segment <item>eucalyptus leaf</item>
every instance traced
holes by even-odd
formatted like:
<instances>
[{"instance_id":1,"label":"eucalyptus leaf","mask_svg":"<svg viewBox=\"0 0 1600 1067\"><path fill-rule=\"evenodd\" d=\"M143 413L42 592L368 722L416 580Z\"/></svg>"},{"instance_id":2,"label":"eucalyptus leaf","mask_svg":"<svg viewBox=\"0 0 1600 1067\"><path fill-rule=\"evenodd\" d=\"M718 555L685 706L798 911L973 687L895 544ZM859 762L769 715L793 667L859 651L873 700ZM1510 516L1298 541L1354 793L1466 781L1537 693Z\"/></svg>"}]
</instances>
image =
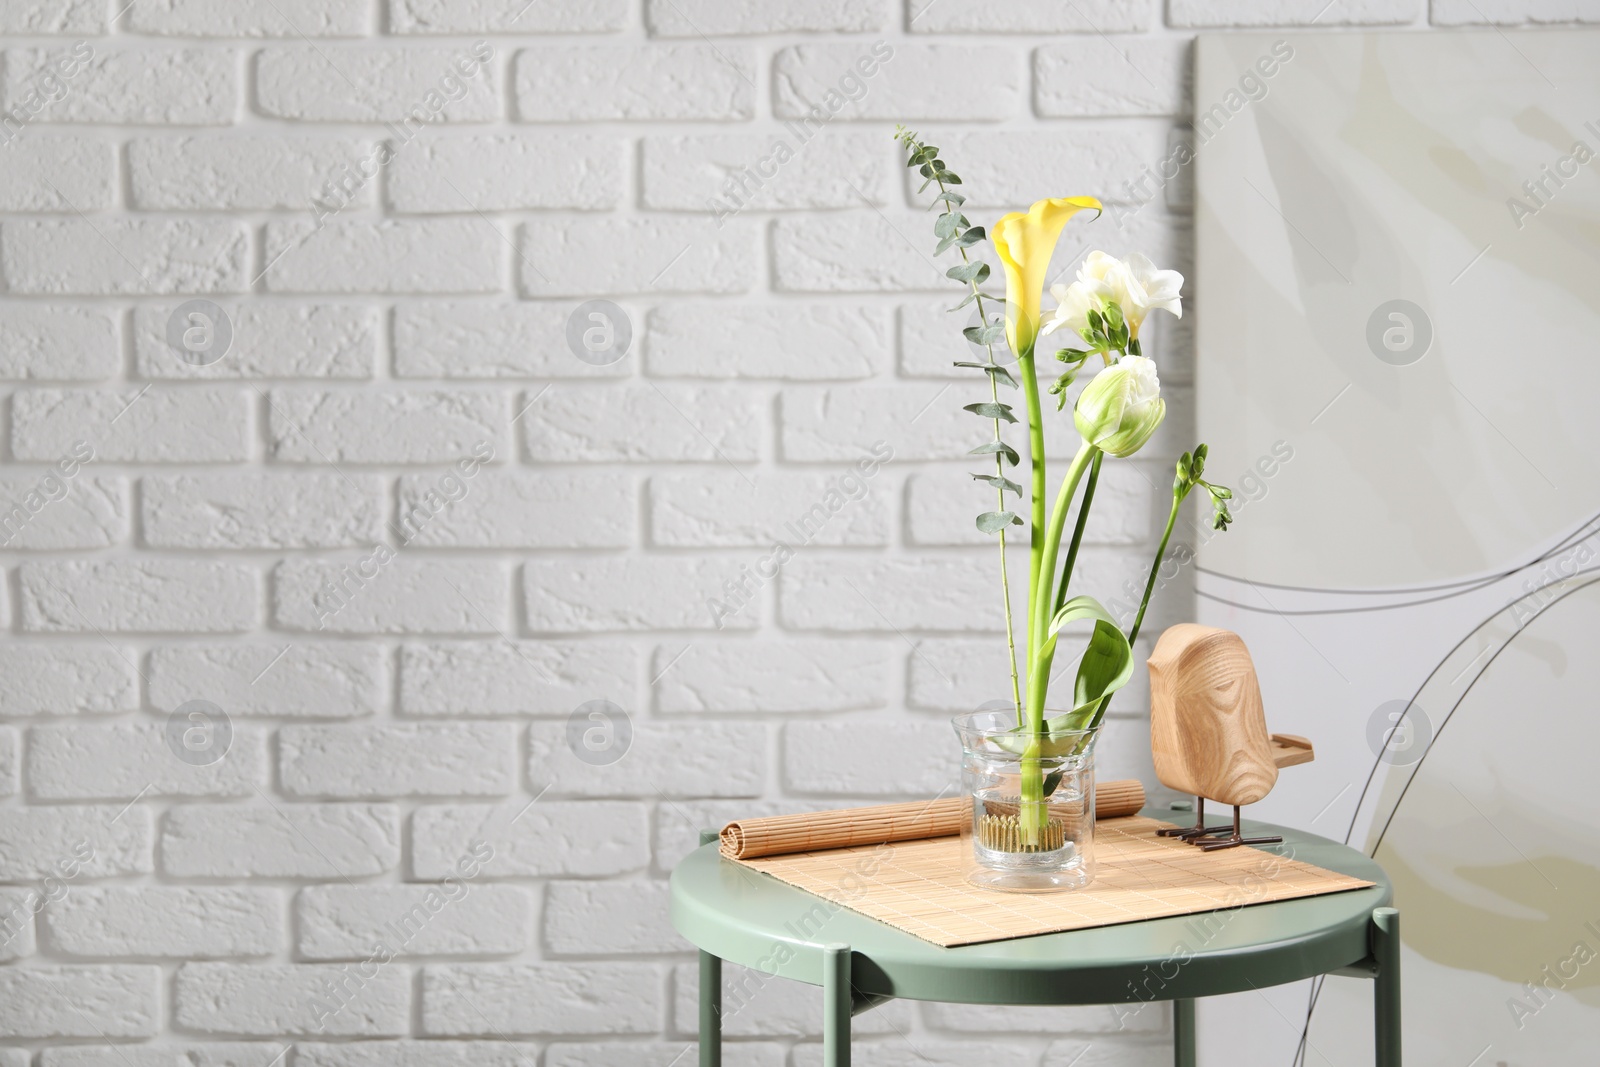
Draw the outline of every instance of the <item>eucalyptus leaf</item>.
<instances>
[{"instance_id":1,"label":"eucalyptus leaf","mask_svg":"<svg viewBox=\"0 0 1600 1067\"><path fill-rule=\"evenodd\" d=\"M1013 424L1017 421L1009 404L992 402L980 402L962 406L964 410L969 411L981 417L992 419L1000 419Z\"/></svg>"},{"instance_id":2,"label":"eucalyptus leaf","mask_svg":"<svg viewBox=\"0 0 1600 1067\"><path fill-rule=\"evenodd\" d=\"M1012 512L1008 510L997 512L986 512L976 517L976 526L982 533L996 533L1011 525L1022 525L1022 519Z\"/></svg>"},{"instance_id":3,"label":"eucalyptus leaf","mask_svg":"<svg viewBox=\"0 0 1600 1067\"><path fill-rule=\"evenodd\" d=\"M969 247L986 239L986 232L983 226L973 226L960 234L956 243L962 247Z\"/></svg>"},{"instance_id":4,"label":"eucalyptus leaf","mask_svg":"<svg viewBox=\"0 0 1600 1067\"><path fill-rule=\"evenodd\" d=\"M934 229L935 235L941 238L947 238L958 233L963 216L956 212L948 212L937 217Z\"/></svg>"},{"instance_id":5,"label":"eucalyptus leaf","mask_svg":"<svg viewBox=\"0 0 1600 1067\"><path fill-rule=\"evenodd\" d=\"M1004 442L995 441L984 444L969 450L968 455L1001 454L1013 466L1017 466L1020 462L1020 458L1017 452Z\"/></svg>"},{"instance_id":6,"label":"eucalyptus leaf","mask_svg":"<svg viewBox=\"0 0 1600 1067\"><path fill-rule=\"evenodd\" d=\"M946 271L946 276L954 280L964 283L981 282L988 275L988 265L982 262L957 264Z\"/></svg>"},{"instance_id":7,"label":"eucalyptus leaf","mask_svg":"<svg viewBox=\"0 0 1600 1067\"><path fill-rule=\"evenodd\" d=\"M984 482L997 489L1003 491L1009 490L1014 493L1020 498L1022 494L1022 489L1020 485L1003 476L971 473L970 477L975 480Z\"/></svg>"}]
</instances>

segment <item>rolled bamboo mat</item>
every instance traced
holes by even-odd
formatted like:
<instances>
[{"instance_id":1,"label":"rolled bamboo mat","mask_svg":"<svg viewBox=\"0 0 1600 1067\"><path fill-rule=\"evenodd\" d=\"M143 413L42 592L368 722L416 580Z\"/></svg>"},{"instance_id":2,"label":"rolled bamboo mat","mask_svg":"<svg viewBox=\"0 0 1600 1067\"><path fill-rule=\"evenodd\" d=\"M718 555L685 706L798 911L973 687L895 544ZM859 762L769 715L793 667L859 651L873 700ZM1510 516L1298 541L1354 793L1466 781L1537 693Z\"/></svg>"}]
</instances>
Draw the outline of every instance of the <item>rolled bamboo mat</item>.
<instances>
[{"instance_id":1,"label":"rolled bamboo mat","mask_svg":"<svg viewBox=\"0 0 1600 1067\"><path fill-rule=\"evenodd\" d=\"M969 813L971 801L966 795L932 800L741 820L729 823L720 832L720 852L731 859L744 859L957 835ZM1096 819L1135 815L1145 804L1144 786L1137 780L1116 780L1095 785Z\"/></svg>"}]
</instances>

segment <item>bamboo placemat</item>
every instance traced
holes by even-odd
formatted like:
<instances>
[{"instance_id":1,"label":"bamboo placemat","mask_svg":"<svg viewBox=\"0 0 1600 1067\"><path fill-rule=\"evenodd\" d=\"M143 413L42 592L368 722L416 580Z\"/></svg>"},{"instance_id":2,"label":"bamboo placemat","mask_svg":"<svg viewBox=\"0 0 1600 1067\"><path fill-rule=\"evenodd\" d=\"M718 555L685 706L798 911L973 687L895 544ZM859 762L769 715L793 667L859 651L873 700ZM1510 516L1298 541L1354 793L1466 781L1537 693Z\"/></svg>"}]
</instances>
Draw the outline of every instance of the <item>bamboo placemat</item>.
<instances>
[{"instance_id":1,"label":"bamboo placemat","mask_svg":"<svg viewBox=\"0 0 1600 1067\"><path fill-rule=\"evenodd\" d=\"M1193 846L1155 835L1155 830L1170 824L1141 816L1100 820L1095 832L1096 879L1087 887L1074 891L1032 895L1006 893L972 887L964 880L970 843L955 835L734 861L936 944L948 947L1225 909L1362 888L1374 884L1249 846L1205 853Z\"/></svg>"}]
</instances>

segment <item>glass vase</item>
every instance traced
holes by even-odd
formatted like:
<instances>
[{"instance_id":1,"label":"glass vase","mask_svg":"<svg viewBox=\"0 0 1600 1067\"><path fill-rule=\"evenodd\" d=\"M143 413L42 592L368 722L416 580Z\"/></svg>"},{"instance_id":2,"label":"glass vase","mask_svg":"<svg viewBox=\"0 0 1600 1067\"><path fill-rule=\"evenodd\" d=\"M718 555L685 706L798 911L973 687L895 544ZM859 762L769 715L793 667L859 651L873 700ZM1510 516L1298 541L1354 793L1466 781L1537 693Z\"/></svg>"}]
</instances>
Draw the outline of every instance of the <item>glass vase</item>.
<instances>
[{"instance_id":1,"label":"glass vase","mask_svg":"<svg viewBox=\"0 0 1600 1067\"><path fill-rule=\"evenodd\" d=\"M963 852L968 858L967 880L977 886L1011 892L1050 892L1082 888L1093 880L1094 788L1093 754L1096 730L1088 730L1052 737L1051 754L1028 758L1010 749L1021 747L1014 714L1008 710L977 712L951 720L963 747L962 786L970 804L962 825ZM1023 778L1041 781L1045 797L1024 807Z\"/></svg>"}]
</instances>

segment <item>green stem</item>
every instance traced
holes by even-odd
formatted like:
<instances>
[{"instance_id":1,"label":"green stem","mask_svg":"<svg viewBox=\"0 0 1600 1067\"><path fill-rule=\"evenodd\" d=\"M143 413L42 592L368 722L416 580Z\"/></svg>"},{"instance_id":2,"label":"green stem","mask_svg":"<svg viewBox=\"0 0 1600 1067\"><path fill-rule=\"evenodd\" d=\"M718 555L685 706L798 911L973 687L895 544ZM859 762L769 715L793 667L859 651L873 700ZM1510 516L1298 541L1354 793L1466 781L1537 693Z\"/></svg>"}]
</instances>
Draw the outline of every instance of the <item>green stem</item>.
<instances>
[{"instance_id":1,"label":"green stem","mask_svg":"<svg viewBox=\"0 0 1600 1067\"><path fill-rule=\"evenodd\" d=\"M1182 504L1193 485L1174 488L1172 503L1164 532L1158 546L1135 618L1128 635L1130 645L1137 640L1172 533ZM1114 692L1103 697L1096 708L1089 724L1089 729L1097 728L1108 708Z\"/></svg>"},{"instance_id":2,"label":"green stem","mask_svg":"<svg viewBox=\"0 0 1600 1067\"><path fill-rule=\"evenodd\" d=\"M1092 504L1103 459L1104 453L1097 450L1091 464L1078 517L1073 536L1063 568L1054 603L1053 611L1059 611L1067 597L1068 589Z\"/></svg>"},{"instance_id":3,"label":"green stem","mask_svg":"<svg viewBox=\"0 0 1600 1067\"><path fill-rule=\"evenodd\" d=\"M1033 661L1038 645L1043 641L1042 628L1037 624L1036 593L1043 564L1044 534L1046 518L1046 471L1041 403L1034 361L1034 347L1030 344L1017 357L1018 376L1024 393L1028 423L1031 483L1029 602L1027 637L1028 684L1030 693L1034 686Z\"/></svg>"}]
</instances>

